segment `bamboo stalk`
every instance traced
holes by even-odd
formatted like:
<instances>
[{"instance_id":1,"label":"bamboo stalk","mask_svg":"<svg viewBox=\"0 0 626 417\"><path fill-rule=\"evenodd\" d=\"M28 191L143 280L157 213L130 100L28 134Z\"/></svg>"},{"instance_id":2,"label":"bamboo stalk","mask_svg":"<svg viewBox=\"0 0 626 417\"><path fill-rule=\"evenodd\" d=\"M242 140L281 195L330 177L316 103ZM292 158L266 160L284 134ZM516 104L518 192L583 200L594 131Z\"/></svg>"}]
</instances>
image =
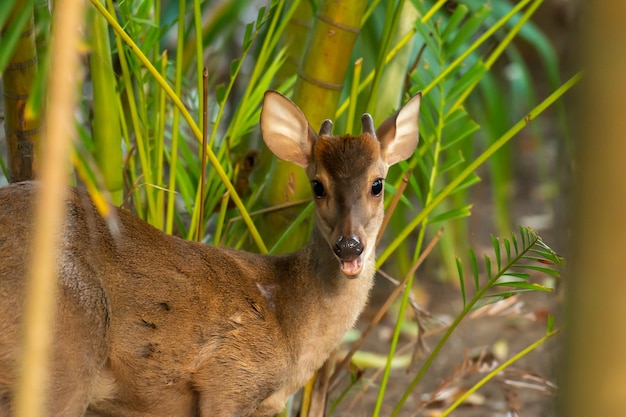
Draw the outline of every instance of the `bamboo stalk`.
<instances>
[{"instance_id":1,"label":"bamboo stalk","mask_svg":"<svg viewBox=\"0 0 626 417\"><path fill-rule=\"evenodd\" d=\"M12 56L2 75L4 89L5 111L5 125L8 148L9 172L9 182L16 182L35 179L37 170L36 157L36 150L40 135L41 121L36 112L28 112L27 103L37 76L37 53L35 43L34 18L32 4L27 6L28 10L23 11L19 10L26 5L21 2L16 2L7 23L7 27L17 23L22 18L29 19L20 36Z\"/></svg>"},{"instance_id":2,"label":"bamboo stalk","mask_svg":"<svg viewBox=\"0 0 626 417\"><path fill-rule=\"evenodd\" d=\"M362 0L348 2L344 1L325 0L321 3L316 15L311 38L307 49L305 53L294 94L294 102L299 106L314 128L320 126L323 120L332 116L337 106L343 84L350 62L351 52L359 32L362 18L366 8L367 2Z\"/></svg>"},{"instance_id":3,"label":"bamboo stalk","mask_svg":"<svg viewBox=\"0 0 626 417\"><path fill-rule=\"evenodd\" d=\"M64 201L65 187L68 179L71 139L73 135L73 113L76 97L77 74L79 62L77 48L81 36L78 30L82 20L84 5L83 0L64 0L56 2L53 17L54 30L51 45L51 66L49 82L49 102L53 104L47 107L46 120L52 121L44 127L45 148L42 153L41 180L42 186L37 205L35 222L38 226L35 230L30 267L27 284L27 296L24 317L25 328L22 367L15 403L16 415L23 417L36 417L44 415L48 374L48 361L55 315L56 263L58 248L57 242L64 214Z\"/></svg>"},{"instance_id":4,"label":"bamboo stalk","mask_svg":"<svg viewBox=\"0 0 626 417\"><path fill-rule=\"evenodd\" d=\"M626 334L622 320L626 313L624 298L626 283L622 274L626 241L626 229L623 221L626 202L626 183L624 179L626 144L624 137L626 122L623 111L626 100L626 85L623 80L626 69L626 53L620 41L626 37L626 3L606 0L580 3L581 16L585 16L578 44L583 52L585 75L576 105L579 109L573 131L577 132L576 157L571 183L576 186L567 205L573 212L572 221L561 239L571 252L570 276L567 285L565 349L561 379L563 383L561 415L573 417L592 416L622 416L626 414L626 386L623 381L626 370Z\"/></svg>"}]
</instances>

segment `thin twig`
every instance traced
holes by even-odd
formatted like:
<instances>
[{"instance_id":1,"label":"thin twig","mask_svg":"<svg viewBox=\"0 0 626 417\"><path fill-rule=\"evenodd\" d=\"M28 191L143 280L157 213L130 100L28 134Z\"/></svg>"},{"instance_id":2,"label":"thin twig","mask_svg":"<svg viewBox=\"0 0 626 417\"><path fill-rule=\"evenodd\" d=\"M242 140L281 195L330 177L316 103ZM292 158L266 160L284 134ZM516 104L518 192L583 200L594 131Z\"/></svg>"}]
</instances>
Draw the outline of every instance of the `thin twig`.
<instances>
[{"instance_id":1,"label":"thin twig","mask_svg":"<svg viewBox=\"0 0 626 417\"><path fill-rule=\"evenodd\" d=\"M208 126L208 113L207 109L208 105L208 70L205 66L202 73L203 81L203 113L202 136L201 167L200 203L199 212L197 236L197 241L201 243L204 233L204 221L205 189L207 160L207 148Z\"/></svg>"}]
</instances>

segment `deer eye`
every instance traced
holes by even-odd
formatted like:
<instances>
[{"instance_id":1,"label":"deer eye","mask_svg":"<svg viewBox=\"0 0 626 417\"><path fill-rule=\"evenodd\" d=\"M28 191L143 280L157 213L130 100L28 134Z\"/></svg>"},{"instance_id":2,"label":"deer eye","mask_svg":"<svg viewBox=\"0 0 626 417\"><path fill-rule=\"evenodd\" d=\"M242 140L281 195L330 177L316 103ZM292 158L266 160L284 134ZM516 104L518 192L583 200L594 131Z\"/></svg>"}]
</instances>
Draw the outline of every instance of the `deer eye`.
<instances>
[{"instance_id":1,"label":"deer eye","mask_svg":"<svg viewBox=\"0 0 626 417\"><path fill-rule=\"evenodd\" d=\"M371 194L374 196L378 196L382 193L383 189L383 180L384 179L380 178L375 180L372 184L371 190Z\"/></svg>"},{"instance_id":2,"label":"deer eye","mask_svg":"<svg viewBox=\"0 0 626 417\"><path fill-rule=\"evenodd\" d=\"M313 192L315 196L315 198L321 198L325 196L325 190L323 185L320 181L316 180L311 181Z\"/></svg>"}]
</instances>

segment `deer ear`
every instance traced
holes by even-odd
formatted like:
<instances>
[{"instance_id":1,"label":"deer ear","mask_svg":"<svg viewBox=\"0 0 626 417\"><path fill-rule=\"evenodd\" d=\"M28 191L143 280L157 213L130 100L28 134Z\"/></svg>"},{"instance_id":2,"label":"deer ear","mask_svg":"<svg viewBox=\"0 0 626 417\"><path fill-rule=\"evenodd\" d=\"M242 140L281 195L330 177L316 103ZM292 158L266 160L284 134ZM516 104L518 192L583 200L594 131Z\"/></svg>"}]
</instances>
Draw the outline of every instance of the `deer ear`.
<instances>
[{"instance_id":1,"label":"deer ear","mask_svg":"<svg viewBox=\"0 0 626 417\"><path fill-rule=\"evenodd\" d=\"M401 161L408 159L413 153L418 145L419 137L419 132L418 123L421 98L421 91L414 95L406 104L387 119L377 128L376 135L380 142L383 158L389 166Z\"/></svg>"},{"instance_id":2,"label":"deer ear","mask_svg":"<svg viewBox=\"0 0 626 417\"><path fill-rule=\"evenodd\" d=\"M310 162L313 145L317 136L310 126L304 114L292 101L276 91L267 91L264 96L263 104L260 119L260 124L262 136L269 149L280 159L291 162L306 168Z\"/></svg>"}]
</instances>

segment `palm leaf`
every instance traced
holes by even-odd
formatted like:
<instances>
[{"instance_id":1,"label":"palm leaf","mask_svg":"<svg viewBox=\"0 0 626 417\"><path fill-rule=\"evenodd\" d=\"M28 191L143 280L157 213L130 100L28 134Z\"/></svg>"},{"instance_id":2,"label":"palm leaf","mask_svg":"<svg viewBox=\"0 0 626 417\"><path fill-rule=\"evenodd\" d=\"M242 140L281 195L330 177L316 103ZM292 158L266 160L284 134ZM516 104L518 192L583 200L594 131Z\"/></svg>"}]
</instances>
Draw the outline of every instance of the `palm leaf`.
<instances>
[{"instance_id":1,"label":"palm leaf","mask_svg":"<svg viewBox=\"0 0 626 417\"><path fill-rule=\"evenodd\" d=\"M515 272L511 269L535 271L555 276L559 273L555 268L545 267L536 268L536 265L526 263L524 258L530 253L536 253L537 249L547 253L547 257L541 259L550 262L556 260L555 267L563 264L563 260L541 240L539 236L530 228L520 227L518 233L521 243L515 244L515 255L509 259L507 249L507 260L502 259L501 246L511 247L505 243L508 239L493 238L492 241L496 270L492 270L492 257L484 256L484 267L487 280L484 285L479 286L479 274L475 254L470 249L470 257L472 261L472 273L476 286L476 293L470 298L464 285L465 275L461 262L457 261L457 266L464 305L463 309L447 330L410 384L399 402L396 406L392 415L397 414L434 360L449 337L467 315L475 309L491 304L515 294L529 292L548 292L552 289L528 281L532 274ZM506 291L489 292L493 289L506 287ZM510 239L513 242L518 242L517 237L513 234Z\"/></svg>"}]
</instances>

